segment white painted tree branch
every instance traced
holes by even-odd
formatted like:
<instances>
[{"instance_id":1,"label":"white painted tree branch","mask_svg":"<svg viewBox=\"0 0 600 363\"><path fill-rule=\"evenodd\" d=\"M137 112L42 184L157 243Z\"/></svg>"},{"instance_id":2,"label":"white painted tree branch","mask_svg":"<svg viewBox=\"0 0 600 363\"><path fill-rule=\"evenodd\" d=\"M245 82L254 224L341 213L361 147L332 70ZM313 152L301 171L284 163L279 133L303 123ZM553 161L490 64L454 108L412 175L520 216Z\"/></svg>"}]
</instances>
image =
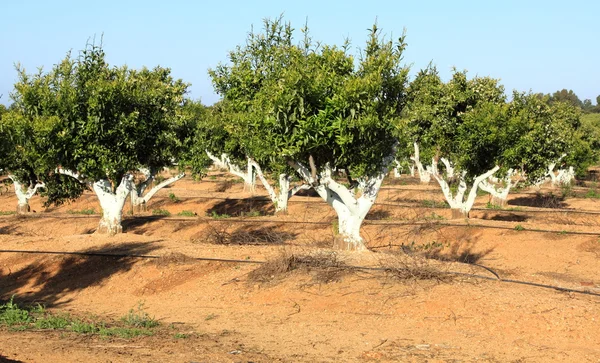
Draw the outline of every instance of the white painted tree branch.
<instances>
[{"instance_id":1,"label":"white painted tree branch","mask_svg":"<svg viewBox=\"0 0 600 363\"><path fill-rule=\"evenodd\" d=\"M243 172L240 167L233 163L229 157L225 154L221 154L221 160L206 150L206 152L210 159L219 167L228 170L232 174L244 180L245 186L249 187L250 191L254 194L256 182L256 176L253 169L252 164L252 160L249 158L247 158L247 168L246 172Z\"/></svg>"},{"instance_id":2,"label":"white painted tree branch","mask_svg":"<svg viewBox=\"0 0 600 363\"><path fill-rule=\"evenodd\" d=\"M495 166L494 168L475 178L472 185L466 200L464 198L467 189L467 185L465 179L466 174L464 171L460 176L458 189L455 196L453 196L449 185L445 179L436 172L434 171L433 176L438 182L448 203L452 209L458 210L467 218L477 196L477 190L481 182L495 173L499 168L499 166Z\"/></svg>"},{"instance_id":3,"label":"white painted tree branch","mask_svg":"<svg viewBox=\"0 0 600 363\"><path fill-rule=\"evenodd\" d=\"M498 178L493 178L491 175L487 180L483 180L478 187L491 195L503 204L507 200L510 190L518 184L520 180L513 181L513 177L517 174L516 170L509 169L506 175L503 180L504 186L500 186L492 184L494 180L498 180Z\"/></svg>"},{"instance_id":4,"label":"white painted tree branch","mask_svg":"<svg viewBox=\"0 0 600 363\"><path fill-rule=\"evenodd\" d=\"M415 167L416 166L419 173L419 177L422 183L429 183L431 179L431 174L430 172L425 170L425 169L420 161L420 150L418 145L417 142L413 142L414 150L414 155L410 158L414 163Z\"/></svg>"},{"instance_id":5,"label":"white painted tree branch","mask_svg":"<svg viewBox=\"0 0 600 363\"><path fill-rule=\"evenodd\" d=\"M88 186L92 187L93 182L89 181L85 176L75 171L68 169L64 169L60 167L55 169L55 173L56 172L63 175L69 176L77 180L81 183L83 184L87 184Z\"/></svg>"},{"instance_id":6,"label":"white painted tree branch","mask_svg":"<svg viewBox=\"0 0 600 363\"><path fill-rule=\"evenodd\" d=\"M29 199L35 195L40 188L45 188L45 183L41 182L37 182L33 186L30 182L25 191L24 186L14 175L7 175L13 182L15 193L18 200L17 213L24 213L29 211Z\"/></svg>"},{"instance_id":7,"label":"white painted tree branch","mask_svg":"<svg viewBox=\"0 0 600 363\"><path fill-rule=\"evenodd\" d=\"M387 175L389 166L392 162L396 151L397 144L395 144L391 155L383 160L379 171L375 176L360 178L358 187L362 192L360 197L356 198L354 194L347 188L335 181L332 177L332 169L328 164L322 169L318 180L314 180L309 169L303 165L297 162L291 162L289 163L308 184L312 185L314 189L324 201L326 201L335 211L338 217L338 235L336 238L336 247L341 249L354 250L365 250L366 248L364 241L360 235L360 228L364 219L375 201L385 175Z\"/></svg>"},{"instance_id":8,"label":"white painted tree branch","mask_svg":"<svg viewBox=\"0 0 600 363\"><path fill-rule=\"evenodd\" d=\"M185 173L181 173L177 175L167 179L163 181L157 185L152 188L147 194L140 198L142 200L141 203L147 204L152 197L160 190L165 187L185 177Z\"/></svg>"},{"instance_id":9,"label":"white painted tree branch","mask_svg":"<svg viewBox=\"0 0 600 363\"><path fill-rule=\"evenodd\" d=\"M446 174L447 178L453 178L454 176L454 168L452 164L447 158L443 157L441 157L440 160L444 165L446 170Z\"/></svg>"}]
</instances>

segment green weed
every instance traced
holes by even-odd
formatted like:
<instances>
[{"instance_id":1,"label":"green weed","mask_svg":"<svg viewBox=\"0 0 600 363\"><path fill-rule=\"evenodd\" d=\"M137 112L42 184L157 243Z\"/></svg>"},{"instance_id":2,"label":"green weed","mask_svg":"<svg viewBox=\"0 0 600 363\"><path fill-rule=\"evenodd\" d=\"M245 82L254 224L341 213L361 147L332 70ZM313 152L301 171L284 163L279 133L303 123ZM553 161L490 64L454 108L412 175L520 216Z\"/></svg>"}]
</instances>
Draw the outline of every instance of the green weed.
<instances>
[{"instance_id":1,"label":"green weed","mask_svg":"<svg viewBox=\"0 0 600 363\"><path fill-rule=\"evenodd\" d=\"M96 214L96 213L95 209L91 208L93 209L74 210L70 210L66 212L69 214L80 215L92 215Z\"/></svg>"},{"instance_id":2,"label":"green weed","mask_svg":"<svg viewBox=\"0 0 600 363\"><path fill-rule=\"evenodd\" d=\"M214 219L223 219L232 217L228 214L220 214L213 210L211 213L212 214L207 214L207 216L212 217Z\"/></svg>"},{"instance_id":3,"label":"green weed","mask_svg":"<svg viewBox=\"0 0 600 363\"><path fill-rule=\"evenodd\" d=\"M183 210L177 214L178 216L191 217L195 217L196 215L196 213L188 210Z\"/></svg>"},{"instance_id":4,"label":"green weed","mask_svg":"<svg viewBox=\"0 0 600 363\"><path fill-rule=\"evenodd\" d=\"M171 214L168 210L160 209L154 209L152 212L153 215L170 216Z\"/></svg>"}]
</instances>

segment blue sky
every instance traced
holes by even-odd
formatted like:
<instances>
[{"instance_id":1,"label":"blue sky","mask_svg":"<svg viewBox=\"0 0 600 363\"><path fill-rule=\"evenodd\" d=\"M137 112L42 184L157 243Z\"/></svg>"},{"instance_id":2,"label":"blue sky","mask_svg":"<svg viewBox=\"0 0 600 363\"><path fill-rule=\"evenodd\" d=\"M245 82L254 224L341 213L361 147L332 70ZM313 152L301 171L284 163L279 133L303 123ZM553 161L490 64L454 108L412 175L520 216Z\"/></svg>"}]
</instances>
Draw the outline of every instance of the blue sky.
<instances>
[{"instance_id":1,"label":"blue sky","mask_svg":"<svg viewBox=\"0 0 600 363\"><path fill-rule=\"evenodd\" d=\"M446 80L453 66L468 70L469 74L499 78L509 93L512 89L549 93L564 88L571 89L582 99L595 99L600 93L600 31L600 1L507 0L501 1L375 1L234 1L126 1L52 1L40 0L16 1L5 0L0 3L0 93L4 95L0 102L9 103L8 95L16 78L14 63L19 62L31 73L41 66L47 69L61 60L68 50L78 51L84 47L88 38L104 34L104 46L109 62L114 65L126 64L135 68L160 65L172 68L174 75L192 84L190 97L212 105L216 100L206 69L226 60L228 51L243 43L251 26L260 27L264 18L273 18L282 14L298 30L307 20L314 39L329 44L341 45L346 37L350 38L354 51L363 45L369 28L376 19L384 33L398 37L406 27L408 46L405 59L414 71L424 67L432 60Z\"/></svg>"}]
</instances>

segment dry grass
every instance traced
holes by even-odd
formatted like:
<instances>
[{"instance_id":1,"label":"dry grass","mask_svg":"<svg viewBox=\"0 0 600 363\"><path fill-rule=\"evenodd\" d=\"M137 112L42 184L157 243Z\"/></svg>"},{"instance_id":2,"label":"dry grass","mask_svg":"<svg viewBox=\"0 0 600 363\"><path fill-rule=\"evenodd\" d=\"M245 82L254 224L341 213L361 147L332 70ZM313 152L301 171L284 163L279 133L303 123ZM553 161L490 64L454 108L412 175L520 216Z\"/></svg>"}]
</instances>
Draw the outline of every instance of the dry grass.
<instances>
[{"instance_id":1,"label":"dry grass","mask_svg":"<svg viewBox=\"0 0 600 363\"><path fill-rule=\"evenodd\" d=\"M444 263L419 256L410 256L397 254L390 256L379 263L381 267L387 276L402 282L409 282L425 280L440 282L450 282L456 277L449 272L449 265Z\"/></svg>"},{"instance_id":2,"label":"dry grass","mask_svg":"<svg viewBox=\"0 0 600 363\"><path fill-rule=\"evenodd\" d=\"M280 245L284 244L288 241L295 239L297 234L281 230L280 226L261 226L243 225L234 229L233 224L220 222L212 223L209 222L204 230L196 240L213 244L226 245L236 244L241 245Z\"/></svg>"},{"instance_id":3,"label":"dry grass","mask_svg":"<svg viewBox=\"0 0 600 363\"><path fill-rule=\"evenodd\" d=\"M291 274L295 272L307 273L311 275L313 283L329 283L339 281L343 276L353 272L356 269L343 262L335 252L320 252L313 254L294 254L283 250L277 257L266 262L248 275L248 282L272 283L280 281Z\"/></svg>"}]
</instances>

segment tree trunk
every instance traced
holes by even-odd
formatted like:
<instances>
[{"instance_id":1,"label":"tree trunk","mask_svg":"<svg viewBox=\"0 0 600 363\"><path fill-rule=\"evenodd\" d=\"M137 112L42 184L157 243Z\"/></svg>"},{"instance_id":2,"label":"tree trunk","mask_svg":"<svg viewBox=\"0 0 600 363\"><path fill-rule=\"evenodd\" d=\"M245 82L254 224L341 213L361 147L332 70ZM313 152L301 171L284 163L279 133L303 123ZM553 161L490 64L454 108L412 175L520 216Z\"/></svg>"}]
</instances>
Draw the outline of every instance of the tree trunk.
<instances>
[{"instance_id":1,"label":"tree trunk","mask_svg":"<svg viewBox=\"0 0 600 363\"><path fill-rule=\"evenodd\" d=\"M495 206L498 206L503 208L507 206L507 198L503 198L500 196L492 196L491 201L490 203Z\"/></svg>"},{"instance_id":2,"label":"tree trunk","mask_svg":"<svg viewBox=\"0 0 600 363\"><path fill-rule=\"evenodd\" d=\"M31 197L36 194L38 189L45 187L45 184L39 182L34 185L30 184L26 191L23 190L23 185L17 178L12 175L7 176L13 181L15 192L16 197L17 195L18 202L16 210L16 213L20 215L25 214L30 212L30 207L28 202Z\"/></svg>"},{"instance_id":3,"label":"tree trunk","mask_svg":"<svg viewBox=\"0 0 600 363\"><path fill-rule=\"evenodd\" d=\"M392 162L396 149L395 144L391 155L383 160L381 170L376 176L363 178L359 179L359 188L362 192L361 196L357 198L353 191L335 181L332 177L332 168L327 163L320 174L320 178L316 181L312 172L305 166L296 162L290 162L290 164L308 184L312 186L322 199L328 203L335 211L338 217L338 234L334 239L334 248L343 250L354 251L362 251L367 249L363 239L360 235L360 228L365 217L372 206L374 204L384 178L388 171L388 165Z\"/></svg>"},{"instance_id":4,"label":"tree trunk","mask_svg":"<svg viewBox=\"0 0 600 363\"><path fill-rule=\"evenodd\" d=\"M335 236L333 248L338 250L351 251L360 251L367 250L364 241L360 235L360 230L363 220L360 216L354 215L347 210L338 212L338 234Z\"/></svg>"},{"instance_id":5,"label":"tree trunk","mask_svg":"<svg viewBox=\"0 0 600 363\"><path fill-rule=\"evenodd\" d=\"M112 192L111 183L107 180L102 180L94 182L93 189L97 196L103 211L103 215L98 227L97 233L102 234L113 235L121 233L123 231L121 223L122 219L122 211L127 197L133 188L132 176L129 175L124 177L114 193Z\"/></svg>"},{"instance_id":6,"label":"tree trunk","mask_svg":"<svg viewBox=\"0 0 600 363\"><path fill-rule=\"evenodd\" d=\"M452 214L451 218L454 219L462 219L469 218L469 211L467 211L461 208L452 208L451 210Z\"/></svg>"},{"instance_id":7,"label":"tree trunk","mask_svg":"<svg viewBox=\"0 0 600 363\"><path fill-rule=\"evenodd\" d=\"M144 182L137 186L131 191L131 195L132 201L134 208L134 212L147 212L147 205L150 200L158 191L175 182L181 179L185 176L185 173L181 173L163 181L157 185L150 189L146 195L142 196L143 192L144 192L148 185L154 178L150 177Z\"/></svg>"},{"instance_id":8,"label":"tree trunk","mask_svg":"<svg viewBox=\"0 0 600 363\"><path fill-rule=\"evenodd\" d=\"M18 204L16 210L16 214L21 215L26 214L30 212L30 207L28 203L23 204L19 203Z\"/></svg>"},{"instance_id":9,"label":"tree trunk","mask_svg":"<svg viewBox=\"0 0 600 363\"><path fill-rule=\"evenodd\" d=\"M418 144L415 141L414 146L414 150L415 150L414 154L411 158L413 161L418 171L420 180L422 184L427 184L430 182L431 178L431 172L425 170L425 169L420 161L420 152Z\"/></svg>"},{"instance_id":10,"label":"tree trunk","mask_svg":"<svg viewBox=\"0 0 600 363\"><path fill-rule=\"evenodd\" d=\"M475 201L477 194L477 190L482 181L485 180L495 173L499 168L499 166L495 166L494 168L481 175L477 176L474 180L466 199L464 198L468 188L465 180L466 172L463 171L459 178L459 186L454 196L447 181L435 170L433 171L432 175L438 182L446 199L452 210L452 219L463 218L468 218L470 210L471 210Z\"/></svg>"}]
</instances>

